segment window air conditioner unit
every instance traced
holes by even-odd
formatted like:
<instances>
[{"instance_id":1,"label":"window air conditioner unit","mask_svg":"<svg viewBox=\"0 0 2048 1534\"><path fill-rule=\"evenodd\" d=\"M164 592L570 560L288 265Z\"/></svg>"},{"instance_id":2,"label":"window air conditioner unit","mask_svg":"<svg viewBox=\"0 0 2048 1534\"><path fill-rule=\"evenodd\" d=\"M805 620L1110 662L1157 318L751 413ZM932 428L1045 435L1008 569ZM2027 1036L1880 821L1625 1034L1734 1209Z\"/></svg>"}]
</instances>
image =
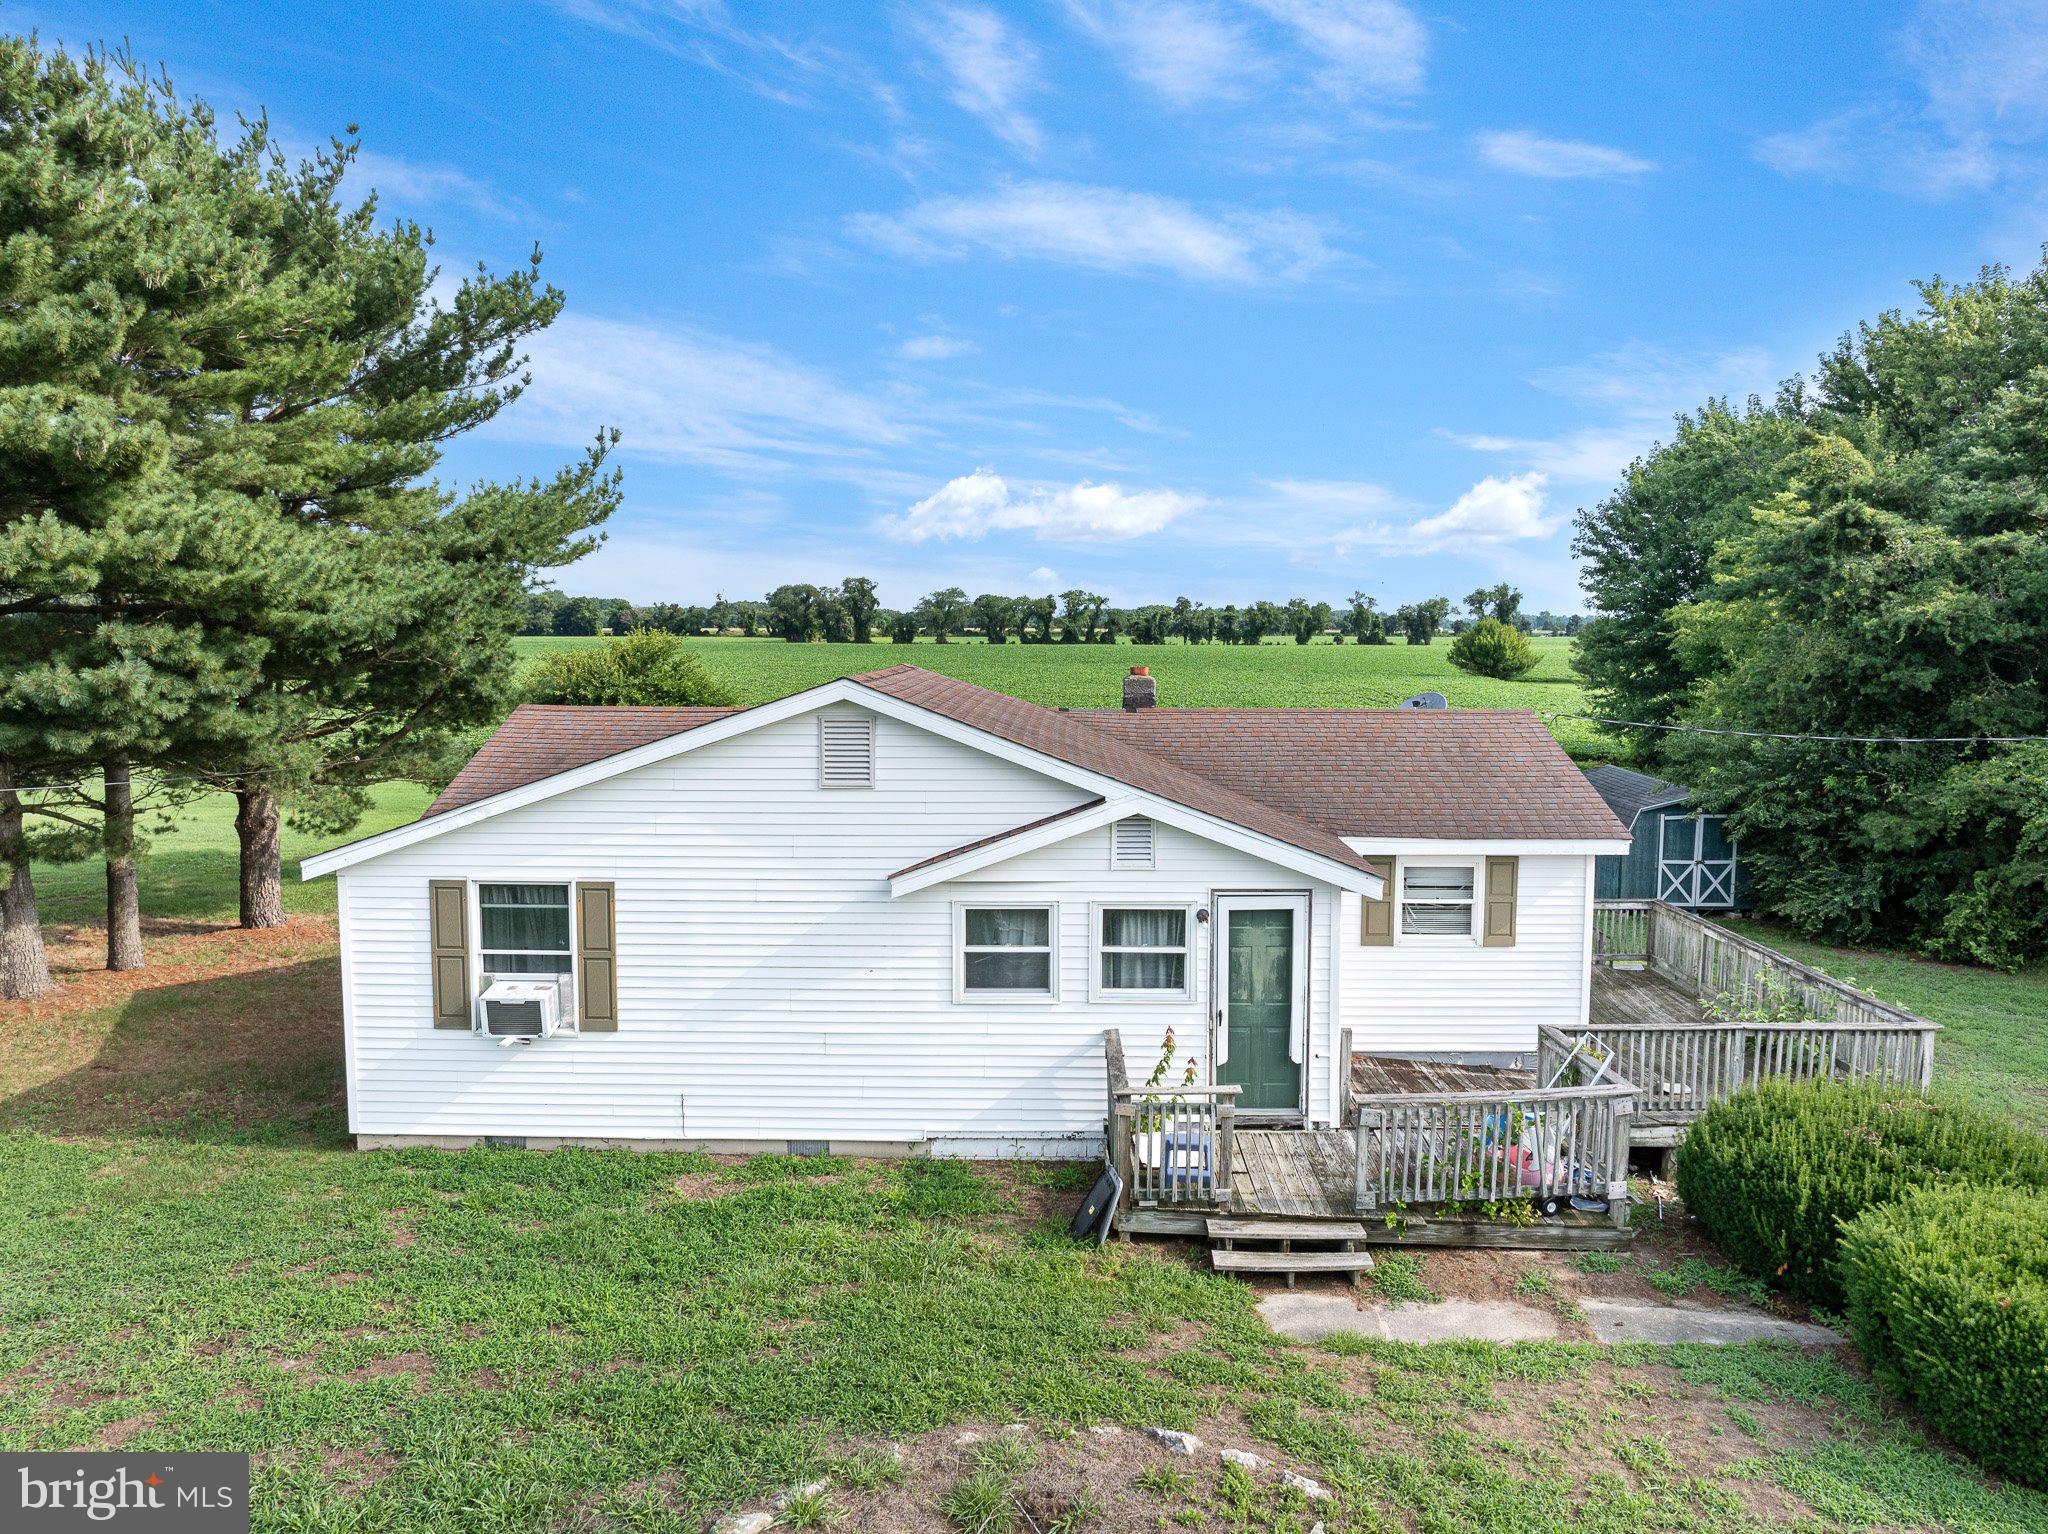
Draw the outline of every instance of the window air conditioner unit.
<instances>
[{"instance_id":1,"label":"window air conditioner unit","mask_svg":"<svg viewBox=\"0 0 2048 1534\"><path fill-rule=\"evenodd\" d=\"M485 989L479 1002L476 1030L486 1036L511 1042L527 1042L574 1030L573 1020L568 1019L563 977L496 978Z\"/></svg>"}]
</instances>

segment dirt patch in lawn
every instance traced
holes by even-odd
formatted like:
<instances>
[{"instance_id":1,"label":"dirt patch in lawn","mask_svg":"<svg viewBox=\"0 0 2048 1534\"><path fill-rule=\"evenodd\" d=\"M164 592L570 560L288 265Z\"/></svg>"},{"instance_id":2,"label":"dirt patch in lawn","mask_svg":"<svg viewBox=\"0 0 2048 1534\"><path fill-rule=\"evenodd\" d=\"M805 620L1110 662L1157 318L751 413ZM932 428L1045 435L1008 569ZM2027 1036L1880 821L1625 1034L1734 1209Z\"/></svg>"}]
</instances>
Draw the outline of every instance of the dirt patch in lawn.
<instances>
[{"instance_id":1,"label":"dirt patch in lawn","mask_svg":"<svg viewBox=\"0 0 2048 1534\"><path fill-rule=\"evenodd\" d=\"M116 973L104 970L104 930L88 926L51 929L47 936L56 992L29 1001L0 1001L0 1128L23 1127L55 1134L124 1132L196 1122L238 1129L279 1119L307 1122L336 1110L342 1098L341 1033L336 927L333 918L300 915L283 927L259 930L149 919L144 922L145 969Z\"/></svg>"}]
</instances>

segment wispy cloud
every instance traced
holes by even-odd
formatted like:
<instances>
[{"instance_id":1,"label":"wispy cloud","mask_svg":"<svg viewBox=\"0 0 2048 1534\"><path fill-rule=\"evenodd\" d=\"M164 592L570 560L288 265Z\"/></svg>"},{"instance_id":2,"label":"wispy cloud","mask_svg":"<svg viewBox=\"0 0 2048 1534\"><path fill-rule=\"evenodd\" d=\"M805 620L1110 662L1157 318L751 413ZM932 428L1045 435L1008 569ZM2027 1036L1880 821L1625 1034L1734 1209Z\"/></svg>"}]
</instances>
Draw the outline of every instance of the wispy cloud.
<instances>
[{"instance_id":1,"label":"wispy cloud","mask_svg":"<svg viewBox=\"0 0 2048 1534\"><path fill-rule=\"evenodd\" d=\"M881 248L917 259L959 258L977 250L1009 259L1040 259L1112 272L1163 271L1192 280L1239 284L1306 277L1337 258L1320 223L1288 212L1258 212L1233 208L1205 212L1177 199L1104 187L1042 181L1009 183L988 194L927 200L893 215L858 215L849 225L857 236Z\"/></svg>"},{"instance_id":2,"label":"wispy cloud","mask_svg":"<svg viewBox=\"0 0 2048 1534\"><path fill-rule=\"evenodd\" d=\"M939 5L917 18L915 32L946 73L950 100L977 117L1006 142L1026 155L1037 156L1045 141L1041 125L1024 110L1023 102L1038 86L1038 57L1036 49L995 11L980 5Z\"/></svg>"},{"instance_id":3,"label":"wispy cloud","mask_svg":"<svg viewBox=\"0 0 2048 1534\"><path fill-rule=\"evenodd\" d=\"M769 99L791 106L812 107L821 88L849 87L883 99L888 92L858 60L817 43L796 42L765 27L744 24L735 19L724 0L546 0L565 15L725 75Z\"/></svg>"},{"instance_id":4,"label":"wispy cloud","mask_svg":"<svg viewBox=\"0 0 2048 1534\"><path fill-rule=\"evenodd\" d=\"M896 355L906 360L919 361L942 361L976 353L980 349L971 340L944 334L926 334L906 338L895 349Z\"/></svg>"},{"instance_id":5,"label":"wispy cloud","mask_svg":"<svg viewBox=\"0 0 2048 1534\"><path fill-rule=\"evenodd\" d=\"M899 515L881 520L882 530L893 538L911 542L978 539L997 532L1029 531L1042 539L1058 541L1124 541L1157 532L1200 503L1201 498L1166 489L1128 490L1117 484L1081 482L1065 486L1013 484L986 468L955 478Z\"/></svg>"},{"instance_id":6,"label":"wispy cloud","mask_svg":"<svg viewBox=\"0 0 2048 1534\"><path fill-rule=\"evenodd\" d=\"M2048 125L2048 0L1924 0L1894 44L1912 79L1912 89L1889 92L1804 126L1762 135L1754 146L1757 159L1781 174L1876 186L1935 201L2012 182L2038 196L2047 188L2038 143Z\"/></svg>"},{"instance_id":7,"label":"wispy cloud","mask_svg":"<svg viewBox=\"0 0 2048 1534\"><path fill-rule=\"evenodd\" d=\"M571 312L535 339L530 350L531 388L494 429L502 434L557 443L582 443L602 424L619 428L624 451L749 472L877 454L916 441L925 431L886 403L768 347L699 330L580 316Z\"/></svg>"},{"instance_id":8,"label":"wispy cloud","mask_svg":"<svg viewBox=\"0 0 2048 1534\"><path fill-rule=\"evenodd\" d=\"M1168 101L1181 106L1242 96L1251 81L1273 73L1242 21L1213 5L1186 0L1068 0L1066 9L1079 28L1111 52L1131 78Z\"/></svg>"},{"instance_id":9,"label":"wispy cloud","mask_svg":"<svg viewBox=\"0 0 2048 1534\"><path fill-rule=\"evenodd\" d=\"M1640 342L1630 342L1580 361L1539 370L1526 380L1540 390L1596 408L1601 421L1550 437L1445 431L1440 435L1465 449L1502 456L1551 481L1612 487L1630 464L1669 435L1672 419L1717 397L1738 399L1770 391L1776 378L1770 352L1758 347L1685 354Z\"/></svg>"},{"instance_id":10,"label":"wispy cloud","mask_svg":"<svg viewBox=\"0 0 2048 1534\"><path fill-rule=\"evenodd\" d=\"M1552 180L1634 178L1656 168L1650 160L1624 150L1581 140L1552 138L1527 130L1495 130L1478 133L1474 140L1482 160L1496 168L1518 174Z\"/></svg>"},{"instance_id":11,"label":"wispy cloud","mask_svg":"<svg viewBox=\"0 0 2048 1534\"><path fill-rule=\"evenodd\" d=\"M527 215L526 205L465 172L450 167L426 164L384 153L364 149L358 153L348 178L352 190L359 182L365 189L375 189L384 207L406 209L456 206L497 219L511 219Z\"/></svg>"},{"instance_id":12,"label":"wispy cloud","mask_svg":"<svg viewBox=\"0 0 2048 1534\"><path fill-rule=\"evenodd\" d=\"M1396 0L1248 0L1249 4L1293 32L1300 45L1323 62L1316 79L1325 90L1343 98L1405 96L1422 88L1428 49L1426 31L1414 12Z\"/></svg>"}]
</instances>

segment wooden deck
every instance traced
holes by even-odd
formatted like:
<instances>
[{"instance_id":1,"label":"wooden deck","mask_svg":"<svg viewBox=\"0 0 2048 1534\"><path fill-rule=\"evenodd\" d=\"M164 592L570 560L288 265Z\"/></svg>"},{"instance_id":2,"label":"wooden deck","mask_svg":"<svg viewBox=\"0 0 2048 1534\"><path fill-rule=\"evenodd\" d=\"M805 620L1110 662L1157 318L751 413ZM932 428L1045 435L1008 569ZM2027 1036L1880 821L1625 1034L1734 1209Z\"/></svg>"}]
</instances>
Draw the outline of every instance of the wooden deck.
<instances>
[{"instance_id":1,"label":"wooden deck","mask_svg":"<svg viewBox=\"0 0 2048 1534\"><path fill-rule=\"evenodd\" d=\"M1702 1028L1709 1023L1697 997L1651 969L1619 969L1601 964L1593 970L1590 1004L1590 1024L1595 1028L1650 1026L1678 1030Z\"/></svg>"},{"instance_id":2,"label":"wooden deck","mask_svg":"<svg viewBox=\"0 0 2048 1534\"><path fill-rule=\"evenodd\" d=\"M1360 1054L1353 1057L1352 1080L1354 1093L1359 1096L1400 1093L1432 1094L1526 1089L1536 1084L1532 1070L1461 1064L1387 1056Z\"/></svg>"},{"instance_id":3,"label":"wooden deck","mask_svg":"<svg viewBox=\"0 0 2048 1534\"><path fill-rule=\"evenodd\" d=\"M1356 1143L1350 1130L1258 1130L1239 1127L1236 1131L1233 1165L1233 1208L1286 1217L1351 1220L1356 1218L1355 1189Z\"/></svg>"}]
</instances>

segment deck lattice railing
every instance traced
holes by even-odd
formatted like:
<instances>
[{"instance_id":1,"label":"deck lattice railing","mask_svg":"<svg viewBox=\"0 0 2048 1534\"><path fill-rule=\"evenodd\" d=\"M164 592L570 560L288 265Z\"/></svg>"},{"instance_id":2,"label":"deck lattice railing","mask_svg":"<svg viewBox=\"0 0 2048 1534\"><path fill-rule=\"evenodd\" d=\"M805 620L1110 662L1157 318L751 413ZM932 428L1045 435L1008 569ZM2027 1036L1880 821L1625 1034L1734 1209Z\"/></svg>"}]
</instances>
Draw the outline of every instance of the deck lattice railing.
<instances>
[{"instance_id":1,"label":"deck lattice railing","mask_svg":"<svg viewBox=\"0 0 2048 1534\"><path fill-rule=\"evenodd\" d=\"M1236 1086L1131 1086L1119 1030L1104 1031L1107 1096L1106 1134L1109 1159L1123 1181L1125 1202L1134 1206L1188 1205L1229 1209L1231 1200L1231 1172Z\"/></svg>"},{"instance_id":2,"label":"deck lattice railing","mask_svg":"<svg viewBox=\"0 0 2048 1534\"><path fill-rule=\"evenodd\" d=\"M1763 1081L1837 1079L1926 1090L1931 1082L1936 1025L1728 930L1662 902L1600 902L1595 909L1595 962L1640 965L1726 1016L1691 1028L1655 1023L1597 1026L1589 1031L1617 1055L1617 1070L1642 1089L1641 1113L1668 1122L1685 1122L1725 1096ZM1539 1049L1539 1074L1547 1068ZM1745 1013L1769 1018L1745 1021Z\"/></svg>"},{"instance_id":3,"label":"deck lattice railing","mask_svg":"<svg viewBox=\"0 0 2048 1534\"><path fill-rule=\"evenodd\" d=\"M1534 1198L1579 1196L1607 1200L1614 1224L1626 1228L1628 1154L1637 1090L1630 1081L1608 1078L1597 1083L1433 1094L1346 1094L1356 1133L1356 1205L1362 1213L1387 1207L1517 1202ZM1545 1046L1562 1058L1572 1041L1547 1027Z\"/></svg>"}]
</instances>

